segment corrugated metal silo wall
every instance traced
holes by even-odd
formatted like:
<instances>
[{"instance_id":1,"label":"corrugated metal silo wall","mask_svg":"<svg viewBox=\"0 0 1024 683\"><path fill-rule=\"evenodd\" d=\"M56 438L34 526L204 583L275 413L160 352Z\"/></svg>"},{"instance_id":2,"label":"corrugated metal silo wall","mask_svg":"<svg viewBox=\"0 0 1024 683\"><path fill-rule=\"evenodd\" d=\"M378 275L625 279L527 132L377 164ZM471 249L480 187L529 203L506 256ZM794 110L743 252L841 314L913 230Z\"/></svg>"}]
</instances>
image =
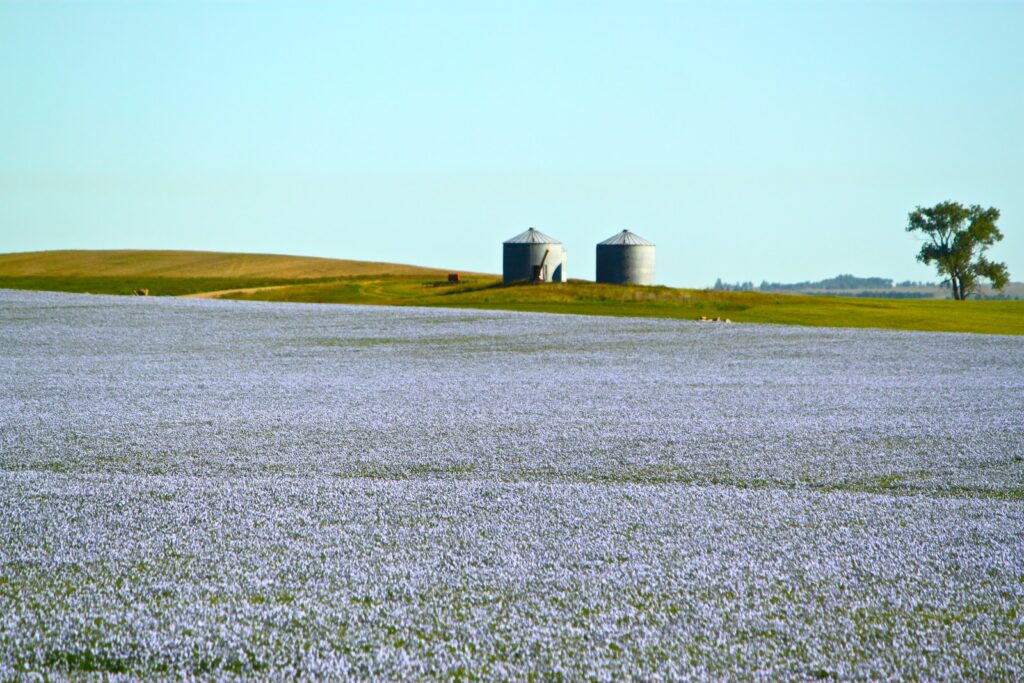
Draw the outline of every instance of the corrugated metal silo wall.
<instances>
[{"instance_id":1,"label":"corrugated metal silo wall","mask_svg":"<svg viewBox=\"0 0 1024 683\"><path fill-rule=\"evenodd\" d=\"M655 285L655 247L650 245L597 245L596 261L597 265L596 278L597 282L621 284Z\"/></svg>"},{"instance_id":2,"label":"corrugated metal silo wall","mask_svg":"<svg viewBox=\"0 0 1024 683\"><path fill-rule=\"evenodd\" d=\"M546 251L550 252L544 262L548 269L549 281L564 282L566 278L565 273L565 251L561 244L545 243L504 243L503 248L503 279L505 283L532 279L533 266L540 265Z\"/></svg>"}]
</instances>

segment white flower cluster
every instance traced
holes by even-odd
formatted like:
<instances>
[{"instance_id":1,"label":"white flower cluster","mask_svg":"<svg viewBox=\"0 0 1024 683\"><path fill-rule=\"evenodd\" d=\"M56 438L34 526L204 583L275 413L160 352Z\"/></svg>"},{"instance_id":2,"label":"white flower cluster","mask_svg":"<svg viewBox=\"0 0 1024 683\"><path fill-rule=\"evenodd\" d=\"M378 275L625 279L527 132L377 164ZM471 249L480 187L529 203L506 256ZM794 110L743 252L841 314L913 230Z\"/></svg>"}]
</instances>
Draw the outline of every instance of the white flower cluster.
<instances>
[{"instance_id":1,"label":"white flower cluster","mask_svg":"<svg viewBox=\"0 0 1024 683\"><path fill-rule=\"evenodd\" d=\"M1024 345L1012 337L797 328L464 311L122 298L0 291L0 680L69 676L504 680L513 679L1022 679L1024 667Z\"/></svg>"}]
</instances>

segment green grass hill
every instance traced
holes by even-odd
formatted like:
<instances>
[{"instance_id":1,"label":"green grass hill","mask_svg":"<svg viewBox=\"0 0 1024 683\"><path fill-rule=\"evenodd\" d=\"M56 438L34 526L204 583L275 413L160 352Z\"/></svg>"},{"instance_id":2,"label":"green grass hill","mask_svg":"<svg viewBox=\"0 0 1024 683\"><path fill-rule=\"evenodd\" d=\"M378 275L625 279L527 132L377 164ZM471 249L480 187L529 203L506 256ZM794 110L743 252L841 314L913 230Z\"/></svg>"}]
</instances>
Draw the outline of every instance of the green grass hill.
<instances>
[{"instance_id":1,"label":"green grass hill","mask_svg":"<svg viewBox=\"0 0 1024 683\"><path fill-rule=\"evenodd\" d=\"M126 276L139 277L152 276L181 278L200 277L302 279L387 274L427 274L441 272L437 269L397 264L285 255L162 250L70 250L0 254L0 274L7 276Z\"/></svg>"},{"instance_id":2,"label":"green grass hill","mask_svg":"<svg viewBox=\"0 0 1024 683\"><path fill-rule=\"evenodd\" d=\"M447 283L446 270L396 264L288 256L177 251L119 251L71 251L0 254L0 288L11 288L116 294L130 294L137 289L148 289L151 295L197 296L266 301L456 307L597 315L676 318L682 319L719 318L740 322L1024 335L1024 301L970 301L851 298L609 285L575 280L565 284L502 285L498 276L464 273L462 284Z\"/></svg>"},{"instance_id":3,"label":"green grass hill","mask_svg":"<svg viewBox=\"0 0 1024 683\"><path fill-rule=\"evenodd\" d=\"M383 276L439 277L441 270L399 264L281 255L159 250L69 250L0 254L0 287L26 289L117 294L130 294L139 289L148 289L152 295L185 295L229 289L275 286L292 283L332 281L344 278Z\"/></svg>"}]
</instances>

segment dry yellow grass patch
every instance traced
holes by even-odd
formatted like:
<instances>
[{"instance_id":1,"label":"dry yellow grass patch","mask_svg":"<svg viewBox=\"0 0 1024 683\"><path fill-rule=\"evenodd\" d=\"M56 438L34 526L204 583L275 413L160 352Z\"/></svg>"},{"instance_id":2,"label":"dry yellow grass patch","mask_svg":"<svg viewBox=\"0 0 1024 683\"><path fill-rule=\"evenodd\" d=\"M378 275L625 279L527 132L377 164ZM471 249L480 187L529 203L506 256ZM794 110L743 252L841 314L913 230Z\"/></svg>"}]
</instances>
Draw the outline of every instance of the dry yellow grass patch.
<instances>
[{"instance_id":1,"label":"dry yellow grass patch","mask_svg":"<svg viewBox=\"0 0 1024 683\"><path fill-rule=\"evenodd\" d=\"M372 275L441 275L441 270L401 264L283 255L161 250L69 250L0 254L0 276L97 277L240 278L263 278L289 280Z\"/></svg>"}]
</instances>

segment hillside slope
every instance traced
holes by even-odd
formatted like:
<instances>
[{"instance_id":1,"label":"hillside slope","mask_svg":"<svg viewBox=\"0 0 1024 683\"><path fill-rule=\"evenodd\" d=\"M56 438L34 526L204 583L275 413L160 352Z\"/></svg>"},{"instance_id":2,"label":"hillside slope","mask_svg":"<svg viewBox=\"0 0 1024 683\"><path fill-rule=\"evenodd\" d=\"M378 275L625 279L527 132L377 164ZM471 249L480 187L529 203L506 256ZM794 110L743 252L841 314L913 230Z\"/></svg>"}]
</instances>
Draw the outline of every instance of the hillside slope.
<instances>
[{"instance_id":1,"label":"hillside slope","mask_svg":"<svg viewBox=\"0 0 1024 683\"><path fill-rule=\"evenodd\" d=\"M502 285L496 276L468 277L463 283L454 285L441 281L430 282L419 278L368 278L337 282L308 283L247 291L220 292L218 298L291 302L427 306L508 310L591 315L689 319L718 318L741 322L833 327L866 327L911 330L1023 335L1024 331L1024 301L900 300L715 291L604 284L573 280L565 284Z\"/></svg>"},{"instance_id":2,"label":"hillside slope","mask_svg":"<svg viewBox=\"0 0 1024 683\"><path fill-rule=\"evenodd\" d=\"M439 273L441 270L399 264L284 255L162 250L69 250L0 254L0 277L90 277L232 278L294 280L347 277L369 275L426 275Z\"/></svg>"},{"instance_id":3,"label":"hillside slope","mask_svg":"<svg viewBox=\"0 0 1024 683\"><path fill-rule=\"evenodd\" d=\"M438 279L448 271L401 264L283 255L157 250L77 250L0 254L0 288L41 290L104 294L131 294L138 290L147 290L151 296L181 296L228 290L274 287L283 285L334 282L371 277Z\"/></svg>"},{"instance_id":4,"label":"hillside slope","mask_svg":"<svg viewBox=\"0 0 1024 683\"><path fill-rule=\"evenodd\" d=\"M498 276L467 273L460 284L447 283L445 270L395 264L290 256L179 251L73 251L0 254L0 288L117 294L130 294L141 288L156 296L202 296L216 298L313 303L332 303L473 308L615 316L698 319L703 316L745 322L834 327L873 327L890 329L1024 335L1024 301L957 301L851 298L609 285L575 280L565 284L503 286Z\"/></svg>"}]
</instances>

